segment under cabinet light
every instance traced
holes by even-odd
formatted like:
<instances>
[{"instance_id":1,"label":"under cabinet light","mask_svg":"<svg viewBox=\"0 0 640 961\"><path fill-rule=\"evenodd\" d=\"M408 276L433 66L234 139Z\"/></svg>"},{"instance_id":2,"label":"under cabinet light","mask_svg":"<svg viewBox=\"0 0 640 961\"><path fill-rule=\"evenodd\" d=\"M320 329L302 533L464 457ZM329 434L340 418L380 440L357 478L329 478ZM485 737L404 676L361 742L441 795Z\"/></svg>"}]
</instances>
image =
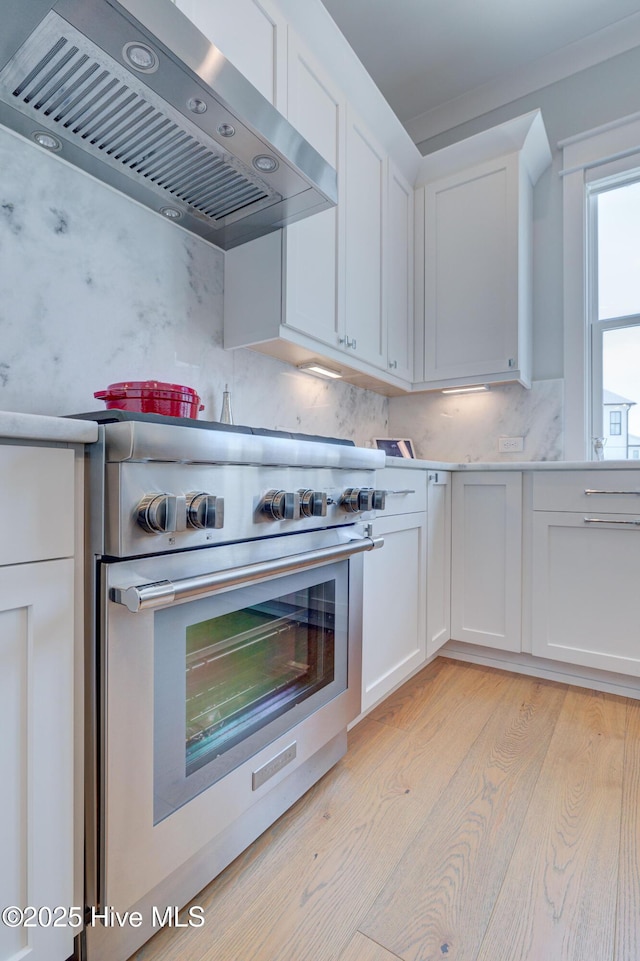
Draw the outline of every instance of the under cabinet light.
<instances>
[{"instance_id":1,"label":"under cabinet light","mask_svg":"<svg viewBox=\"0 0 640 961\"><path fill-rule=\"evenodd\" d=\"M317 361L311 361L297 365L297 369L309 373L329 379L341 379L343 375L341 371L329 367Z\"/></svg>"},{"instance_id":2,"label":"under cabinet light","mask_svg":"<svg viewBox=\"0 0 640 961\"><path fill-rule=\"evenodd\" d=\"M460 394L484 392L489 391L489 385L481 385L457 388L446 388L441 391L444 394Z\"/></svg>"}]
</instances>

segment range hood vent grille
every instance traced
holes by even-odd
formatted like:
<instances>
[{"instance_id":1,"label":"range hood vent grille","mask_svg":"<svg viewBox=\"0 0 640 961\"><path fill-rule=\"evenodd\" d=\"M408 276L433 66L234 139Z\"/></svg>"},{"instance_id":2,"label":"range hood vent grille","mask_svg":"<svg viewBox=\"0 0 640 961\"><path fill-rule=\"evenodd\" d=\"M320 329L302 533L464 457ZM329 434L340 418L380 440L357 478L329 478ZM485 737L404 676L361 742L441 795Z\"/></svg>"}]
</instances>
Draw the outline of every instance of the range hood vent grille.
<instances>
[{"instance_id":1,"label":"range hood vent grille","mask_svg":"<svg viewBox=\"0 0 640 961\"><path fill-rule=\"evenodd\" d=\"M169 206L179 200L176 210L186 205L190 214L218 228L282 200L279 194L181 114L128 71L60 17L51 11L0 74L0 95L40 127L78 145L157 192Z\"/></svg>"}]
</instances>

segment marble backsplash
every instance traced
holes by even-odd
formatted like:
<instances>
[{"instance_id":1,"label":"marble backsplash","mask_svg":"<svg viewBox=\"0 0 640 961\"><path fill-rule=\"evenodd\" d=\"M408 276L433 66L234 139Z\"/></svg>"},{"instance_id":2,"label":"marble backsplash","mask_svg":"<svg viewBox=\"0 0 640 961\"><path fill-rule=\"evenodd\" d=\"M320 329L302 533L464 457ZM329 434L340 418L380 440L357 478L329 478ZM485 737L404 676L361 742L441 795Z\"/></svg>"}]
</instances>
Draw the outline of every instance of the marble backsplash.
<instances>
[{"instance_id":1,"label":"marble backsplash","mask_svg":"<svg viewBox=\"0 0 640 961\"><path fill-rule=\"evenodd\" d=\"M156 379L189 385L198 391L206 408L200 417L215 420L219 416L225 382L229 384L235 423L349 438L362 445L387 432L388 398L345 384L325 382L249 350L222 350L223 309L223 253L11 133L0 128L0 409L57 415L103 408L92 394L118 380Z\"/></svg>"},{"instance_id":2,"label":"marble backsplash","mask_svg":"<svg viewBox=\"0 0 640 961\"><path fill-rule=\"evenodd\" d=\"M390 399L346 384L325 382L251 350L225 351L222 347L223 313L223 253L0 127L0 409L56 415L103 408L92 394L113 382L130 379L157 379L189 385L198 391L205 406L202 418L215 420L219 416L225 382L229 384L235 423L348 438L368 446L376 436L413 437L419 457L447 461L544 460L562 457L562 381L536 382L530 392L516 386L494 388L485 395L446 397L438 392ZM501 435L526 437L523 455L498 455L497 438Z\"/></svg>"},{"instance_id":3,"label":"marble backsplash","mask_svg":"<svg viewBox=\"0 0 640 961\"><path fill-rule=\"evenodd\" d=\"M392 436L412 438L418 458L450 462L490 462L559 460L563 458L563 380L558 380L534 381L530 390L514 385L495 386L485 393L450 395L434 392L408 397L391 398L389 406L389 429ZM502 436L524 438L523 453L503 454L498 452L498 439Z\"/></svg>"}]
</instances>

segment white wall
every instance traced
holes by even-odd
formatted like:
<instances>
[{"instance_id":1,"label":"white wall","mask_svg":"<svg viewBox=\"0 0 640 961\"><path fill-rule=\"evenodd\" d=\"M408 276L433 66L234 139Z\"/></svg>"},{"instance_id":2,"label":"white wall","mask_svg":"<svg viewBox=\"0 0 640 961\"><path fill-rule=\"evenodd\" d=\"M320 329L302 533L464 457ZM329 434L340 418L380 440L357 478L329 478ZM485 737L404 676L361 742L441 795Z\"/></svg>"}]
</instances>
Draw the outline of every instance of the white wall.
<instances>
[{"instance_id":1,"label":"white wall","mask_svg":"<svg viewBox=\"0 0 640 961\"><path fill-rule=\"evenodd\" d=\"M35 145L0 128L0 409L58 415L104 408L92 393L122 379L157 379L189 385L199 392L206 407L201 417L214 420L219 416L224 385L229 382L235 423L349 438L361 444L387 431L388 401L379 395L346 385L325 382L249 350L227 351L222 350L223 286L223 253L46 153Z\"/></svg>"}]
</instances>

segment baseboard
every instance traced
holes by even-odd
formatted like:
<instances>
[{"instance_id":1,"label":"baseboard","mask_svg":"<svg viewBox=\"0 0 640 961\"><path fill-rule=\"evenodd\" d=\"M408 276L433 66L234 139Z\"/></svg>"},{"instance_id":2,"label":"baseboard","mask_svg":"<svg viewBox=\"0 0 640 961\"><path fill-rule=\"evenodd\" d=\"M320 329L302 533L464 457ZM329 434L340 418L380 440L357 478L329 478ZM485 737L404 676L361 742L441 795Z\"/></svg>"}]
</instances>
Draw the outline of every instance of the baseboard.
<instances>
[{"instance_id":1,"label":"baseboard","mask_svg":"<svg viewBox=\"0 0 640 961\"><path fill-rule=\"evenodd\" d=\"M439 655L458 660L474 663L590 689L632 698L640 699L640 678L627 676L540 658L524 653L514 653L478 647L455 641L450 641L439 650Z\"/></svg>"}]
</instances>

